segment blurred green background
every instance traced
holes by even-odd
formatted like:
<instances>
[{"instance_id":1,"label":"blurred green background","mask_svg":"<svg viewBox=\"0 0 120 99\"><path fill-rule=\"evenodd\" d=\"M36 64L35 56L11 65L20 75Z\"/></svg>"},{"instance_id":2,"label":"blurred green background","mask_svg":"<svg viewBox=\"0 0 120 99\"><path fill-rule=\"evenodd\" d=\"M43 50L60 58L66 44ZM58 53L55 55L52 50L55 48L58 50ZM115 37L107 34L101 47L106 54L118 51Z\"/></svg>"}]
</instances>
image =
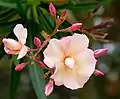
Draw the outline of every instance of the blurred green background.
<instances>
[{"instance_id":1,"label":"blurred green background","mask_svg":"<svg viewBox=\"0 0 120 99\"><path fill-rule=\"evenodd\" d=\"M108 53L105 55L98 58L98 62L96 68L97 68L106 74L103 76L97 76L97 77L93 75L90 79L85 85L84 88L76 90L73 91L68 89L63 86L59 87L55 86L54 91L48 98L49 99L120 99L120 12L119 14L120 8L120 0L112 0L112 2L104 4L97 12L95 17L87 21L85 24L86 27L92 26L96 24L98 24L104 19L111 18L114 20L114 24L113 24L106 28L101 29L106 32L104 33L108 33L107 37L105 39L110 41L109 43L105 43L100 41L91 40L91 48L95 49L100 48L108 48ZM0 99L9 99L9 97L10 77L11 72L10 71L11 60L12 62L11 56L9 56L5 55L3 58L4 51L2 50L3 46L4 45L1 45L0 58ZM28 73L28 69L26 68L21 74L20 81L16 97L16 99L37 99L35 92L33 89L31 81ZM94 8L89 10L87 9L79 10L69 10L68 12L68 16L70 16L72 20L81 22L89 12L91 12ZM6 34L12 30L12 28L8 26L6 30L6 27L0 28L0 38L2 42L2 38L7 36L9 34ZM103 0L71 0L71 2L87 3L90 2L98 2ZM12 20L17 17L18 21L20 17L16 14L13 18L12 13L16 13L17 9L16 11L11 10L9 11L10 15L6 19ZM63 0L59 0L54 2L56 3L55 4L59 6L67 3L67 1ZM0 7L1 11L0 13L2 13L2 9L4 9L1 2L5 1L4 0L0 0ZM2 21L1 20L5 19L4 15L1 17L4 19L0 19L0 27L2 27ZM14 93L15 90L10 90ZM40 6L44 6L44 2L43 4ZM45 7L47 10L48 6L47 8L45 4Z\"/></svg>"}]
</instances>

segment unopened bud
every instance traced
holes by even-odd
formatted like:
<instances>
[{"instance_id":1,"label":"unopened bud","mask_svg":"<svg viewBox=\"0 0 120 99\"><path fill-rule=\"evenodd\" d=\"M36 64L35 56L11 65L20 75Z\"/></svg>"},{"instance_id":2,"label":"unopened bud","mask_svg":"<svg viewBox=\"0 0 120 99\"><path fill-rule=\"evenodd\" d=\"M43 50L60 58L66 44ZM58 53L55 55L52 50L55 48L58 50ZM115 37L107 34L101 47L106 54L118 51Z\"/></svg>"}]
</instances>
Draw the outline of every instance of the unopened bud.
<instances>
[{"instance_id":1,"label":"unopened bud","mask_svg":"<svg viewBox=\"0 0 120 99\"><path fill-rule=\"evenodd\" d=\"M51 80L45 85L44 89L45 95L48 96L52 93L54 88L54 84L53 80Z\"/></svg>"},{"instance_id":2,"label":"unopened bud","mask_svg":"<svg viewBox=\"0 0 120 99\"><path fill-rule=\"evenodd\" d=\"M41 46L41 42L39 38L35 37L34 38L34 45L35 43L36 47L40 47Z\"/></svg>"},{"instance_id":3,"label":"unopened bud","mask_svg":"<svg viewBox=\"0 0 120 99\"><path fill-rule=\"evenodd\" d=\"M51 2L49 5L49 9L51 16L57 17L56 16L56 10L53 4Z\"/></svg>"},{"instance_id":4,"label":"unopened bud","mask_svg":"<svg viewBox=\"0 0 120 99\"><path fill-rule=\"evenodd\" d=\"M71 24L73 25L65 29L57 30L59 32L70 32L78 30L82 28L82 23L73 23L75 24Z\"/></svg>"},{"instance_id":5,"label":"unopened bud","mask_svg":"<svg viewBox=\"0 0 120 99\"><path fill-rule=\"evenodd\" d=\"M26 63L22 63L17 65L16 64L15 70L17 71L21 71L27 64Z\"/></svg>"},{"instance_id":6,"label":"unopened bud","mask_svg":"<svg viewBox=\"0 0 120 99\"><path fill-rule=\"evenodd\" d=\"M45 67L45 64L43 62L39 61L38 60L38 65L41 67Z\"/></svg>"},{"instance_id":7,"label":"unopened bud","mask_svg":"<svg viewBox=\"0 0 120 99\"><path fill-rule=\"evenodd\" d=\"M33 59L36 61L40 60L40 58L41 57L37 56Z\"/></svg>"},{"instance_id":8,"label":"unopened bud","mask_svg":"<svg viewBox=\"0 0 120 99\"><path fill-rule=\"evenodd\" d=\"M67 12L67 10L62 10L61 12L61 16L64 17L66 16Z\"/></svg>"},{"instance_id":9,"label":"unopened bud","mask_svg":"<svg viewBox=\"0 0 120 99\"><path fill-rule=\"evenodd\" d=\"M94 56L97 57L101 56L107 53L108 49L104 48L105 49L98 49L94 51Z\"/></svg>"},{"instance_id":10,"label":"unopened bud","mask_svg":"<svg viewBox=\"0 0 120 99\"><path fill-rule=\"evenodd\" d=\"M94 75L97 76L103 76L104 74L104 73L96 69L94 72Z\"/></svg>"},{"instance_id":11,"label":"unopened bud","mask_svg":"<svg viewBox=\"0 0 120 99\"><path fill-rule=\"evenodd\" d=\"M70 31L74 31L78 30L82 27L82 23L76 23L72 24L72 26L68 27L67 30Z\"/></svg>"}]
</instances>

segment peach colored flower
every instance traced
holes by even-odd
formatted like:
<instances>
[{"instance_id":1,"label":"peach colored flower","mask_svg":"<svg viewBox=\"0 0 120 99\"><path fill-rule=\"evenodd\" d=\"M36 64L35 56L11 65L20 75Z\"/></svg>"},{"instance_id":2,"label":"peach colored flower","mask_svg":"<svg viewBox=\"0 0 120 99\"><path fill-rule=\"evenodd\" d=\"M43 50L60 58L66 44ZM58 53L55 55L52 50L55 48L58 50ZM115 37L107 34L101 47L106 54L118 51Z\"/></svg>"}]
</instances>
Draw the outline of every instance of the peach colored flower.
<instances>
[{"instance_id":1,"label":"peach colored flower","mask_svg":"<svg viewBox=\"0 0 120 99\"><path fill-rule=\"evenodd\" d=\"M9 38L5 38L1 41L4 43L4 49L7 54L13 54L14 55L19 54L17 59L19 59L23 57L27 54L28 48L28 47L24 45L26 43L27 35L27 29L22 26L22 24L17 24L14 29L13 31L16 36L18 40L17 42L16 40Z\"/></svg>"},{"instance_id":2,"label":"peach colored flower","mask_svg":"<svg viewBox=\"0 0 120 99\"><path fill-rule=\"evenodd\" d=\"M62 85L66 86L67 88L74 89L82 88L85 83L87 82L90 77L94 72L95 70L96 60L94 56L94 52L90 49L88 48L89 42L89 40L86 35L80 34L76 34L76 33L72 36L65 37L59 40L55 39L51 39L47 47L44 52L44 63L50 68L55 68L54 74L51 77L51 79L53 79L55 83L55 85L59 86Z\"/></svg>"}]
</instances>

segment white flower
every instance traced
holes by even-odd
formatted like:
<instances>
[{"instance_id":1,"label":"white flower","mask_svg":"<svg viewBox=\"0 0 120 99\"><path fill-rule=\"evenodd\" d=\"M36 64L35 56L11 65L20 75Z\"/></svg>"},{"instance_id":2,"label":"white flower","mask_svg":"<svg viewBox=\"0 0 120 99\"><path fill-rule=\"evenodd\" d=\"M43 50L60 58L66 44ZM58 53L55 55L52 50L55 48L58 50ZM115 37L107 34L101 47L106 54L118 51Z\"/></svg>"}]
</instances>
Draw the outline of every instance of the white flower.
<instances>
[{"instance_id":1,"label":"white flower","mask_svg":"<svg viewBox=\"0 0 120 99\"><path fill-rule=\"evenodd\" d=\"M4 38L3 41L4 45L4 49L7 54L19 54L17 59L19 59L23 57L27 54L28 48L28 47L24 45L26 43L27 35L27 29L22 26L22 24L17 24L14 29L14 31L13 29L14 33L16 36L18 40L17 42L16 40L9 38Z\"/></svg>"},{"instance_id":2,"label":"white flower","mask_svg":"<svg viewBox=\"0 0 120 99\"><path fill-rule=\"evenodd\" d=\"M65 37L59 40L55 39L51 39L47 47L44 52L44 63L50 68L55 68L54 74L51 77L51 79L53 79L55 83L55 85L59 86L62 85L66 86L67 88L74 89L82 88L85 83L87 82L90 77L94 72L95 70L96 60L94 56L94 52L90 49L88 48L89 42L89 40L86 35L80 34L76 34L76 33L72 36Z\"/></svg>"}]
</instances>

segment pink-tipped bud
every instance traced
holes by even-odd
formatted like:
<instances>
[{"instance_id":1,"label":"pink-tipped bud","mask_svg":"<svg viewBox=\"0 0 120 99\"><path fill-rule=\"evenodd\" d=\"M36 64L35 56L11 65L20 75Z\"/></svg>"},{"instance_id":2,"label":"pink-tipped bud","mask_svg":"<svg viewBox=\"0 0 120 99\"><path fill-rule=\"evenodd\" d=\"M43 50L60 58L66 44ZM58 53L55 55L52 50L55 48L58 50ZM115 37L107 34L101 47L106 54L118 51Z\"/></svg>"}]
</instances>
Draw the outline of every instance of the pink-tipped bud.
<instances>
[{"instance_id":1,"label":"pink-tipped bud","mask_svg":"<svg viewBox=\"0 0 120 99\"><path fill-rule=\"evenodd\" d=\"M104 73L96 69L94 72L94 75L97 76L103 76L104 74Z\"/></svg>"},{"instance_id":2,"label":"pink-tipped bud","mask_svg":"<svg viewBox=\"0 0 120 99\"><path fill-rule=\"evenodd\" d=\"M67 30L70 31L74 31L78 30L82 27L82 23L76 23L72 24L72 26L68 27Z\"/></svg>"},{"instance_id":3,"label":"pink-tipped bud","mask_svg":"<svg viewBox=\"0 0 120 99\"><path fill-rule=\"evenodd\" d=\"M57 17L56 16L56 10L53 4L51 2L49 5L49 9L51 16Z\"/></svg>"},{"instance_id":4,"label":"pink-tipped bud","mask_svg":"<svg viewBox=\"0 0 120 99\"><path fill-rule=\"evenodd\" d=\"M61 24L62 23L65 21L66 17L67 10L66 12L66 10L62 10L61 13L61 15L59 19Z\"/></svg>"},{"instance_id":5,"label":"pink-tipped bud","mask_svg":"<svg viewBox=\"0 0 120 99\"><path fill-rule=\"evenodd\" d=\"M61 16L64 17L66 16L67 12L67 10L62 10L61 12Z\"/></svg>"},{"instance_id":6,"label":"pink-tipped bud","mask_svg":"<svg viewBox=\"0 0 120 99\"><path fill-rule=\"evenodd\" d=\"M16 64L15 70L17 71L21 71L27 64L26 63L22 63L17 65Z\"/></svg>"},{"instance_id":7,"label":"pink-tipped bud","mask_svg":"<svg viewBox=\"0 0 120 99\"><path fill-rule=\"evenodd\" d=\"M51 80L45 85L44 89L45 95L48 96L52 93L54 88L54 84L53 80Z\"/></svg>"},{"instance_id":8,"label":"pink-tipped bud","mask_svg":"<svg viewBox=\"0 0 120 99\"><path fill-rule=\"evenodd\" d=\"M46 66L45 65L43 62L39 61L38 61L38 64L41 68Z\"/></svg>"},{"instance_id":9,"label":"pink-tipped bud","mask_svg":"<svg viewBox=\"0 0 120 99\"><path fill-rule=\"evenodd\" d=\"M33 59L36 61L40 60L40 58L41 57L37 56Z\"/></svg>"},{"instance_id":10,"label":"pink-tipped bud","mask_svg":"<svg viewBox=\"0 0 120 99\"><path fill-rule=\"evenodd\" d=\"M35 43L36 47L40 47L41 46L41 42L39 38L35 37L34 38L34 45Z\"/></svg>"},{"instance_id":11,"label":"pink-tipped bud","mask_svg":"<svg viewBox=\"0 0 120 99\"><path fill-rule=\"evenodd\" d=\"M97 57L101 56L107 53L108 49L104 48L105 49L98 49L94 51L94 56Z\"/></svg>"}]
</instances>

